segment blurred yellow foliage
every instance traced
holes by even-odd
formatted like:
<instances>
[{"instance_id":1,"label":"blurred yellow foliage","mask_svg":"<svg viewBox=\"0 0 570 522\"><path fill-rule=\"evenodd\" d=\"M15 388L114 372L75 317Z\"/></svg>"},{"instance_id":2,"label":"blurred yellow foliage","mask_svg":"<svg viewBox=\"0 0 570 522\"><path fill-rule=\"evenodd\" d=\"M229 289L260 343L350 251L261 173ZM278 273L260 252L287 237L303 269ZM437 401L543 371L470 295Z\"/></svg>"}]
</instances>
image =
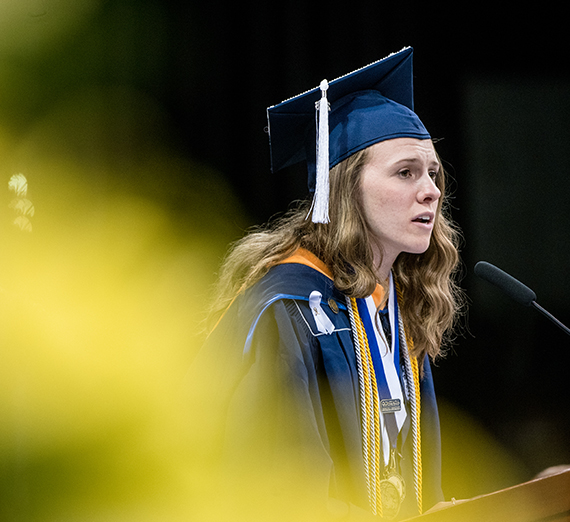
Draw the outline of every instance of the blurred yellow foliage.
<instances>
[{"instance_id":1,"label":"blurred yellow foliage","mask_svg":"<svg viewBox=\"0 0 570 522\"><path fill-rule=\"evenodd\" d=\"M25 140L9 142L5 134L0 147L12 151L0 172L4 179L0 200L0 381L0 520L188 520L197 511L195 466L190 462L196 420L183 401L182 382L202 338L201 330L214 274L228 242L241 232L242 215L221 177L208 169L158 150L138 151L127 173L107 155L101 162L82 166L80 155L63 153L49 144L66 138L61 128L43 122ZM13 225L12 191L8 187L11 166L25 157L27 185L37 207L33 234L27 234ZM161 187L173 172L184 172L193 188L185 197L189 207L174 213ZM209 204L214 196L223 207L223 212ZM122 185L111 182L122 177Z\"/></svg>"}]
</instances>

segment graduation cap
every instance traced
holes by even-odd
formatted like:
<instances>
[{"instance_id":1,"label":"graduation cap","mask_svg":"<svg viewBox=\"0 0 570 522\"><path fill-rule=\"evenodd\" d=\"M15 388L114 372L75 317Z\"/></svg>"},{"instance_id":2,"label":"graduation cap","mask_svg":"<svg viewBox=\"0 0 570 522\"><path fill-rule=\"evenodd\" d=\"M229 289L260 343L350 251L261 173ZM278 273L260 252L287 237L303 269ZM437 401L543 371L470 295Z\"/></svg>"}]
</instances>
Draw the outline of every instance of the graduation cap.
<instances>
[{"instance_id":1,"label":"graduation cap","mask_svg":"<svg viewBox=\"0 0 570 522\"><path fill-rule=\"evenodd\" d=\"M320 86L267 109L270 144L271 168L274 173L283 168L305 160L307 164L310 190L315 192L312 209L314 222L328 223L328 170L355 153L381 141L402 137L429 139L429 134L413 109L413 68L412 61L413 49L409 47L330 82L323 80Z\"/></svg>"}]
</instances>

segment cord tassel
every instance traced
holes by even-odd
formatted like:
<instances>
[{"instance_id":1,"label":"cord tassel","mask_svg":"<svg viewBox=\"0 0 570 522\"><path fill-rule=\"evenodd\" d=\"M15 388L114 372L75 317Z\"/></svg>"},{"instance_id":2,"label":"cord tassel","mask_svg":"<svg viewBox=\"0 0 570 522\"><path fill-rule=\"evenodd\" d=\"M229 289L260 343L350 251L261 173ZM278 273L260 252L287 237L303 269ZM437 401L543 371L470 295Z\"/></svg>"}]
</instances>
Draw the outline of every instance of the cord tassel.
<instances>
[{"instance_id":1,"label":"cord tassel","mask_svg":"<svg viewBox=\"0 0 570 522\"><path fill-rule=\"evenodd\" d=\"M320 100L317 103L317 114L318 118L317 127L316 183L314 197L312 207L312 221L315 223L329 223L329 214L328 210L329 204L329 127L328 120L329 106L327 96L328 84L327 80L323 80L320 85L322 95Z\"/></svg>"}]
</instances>

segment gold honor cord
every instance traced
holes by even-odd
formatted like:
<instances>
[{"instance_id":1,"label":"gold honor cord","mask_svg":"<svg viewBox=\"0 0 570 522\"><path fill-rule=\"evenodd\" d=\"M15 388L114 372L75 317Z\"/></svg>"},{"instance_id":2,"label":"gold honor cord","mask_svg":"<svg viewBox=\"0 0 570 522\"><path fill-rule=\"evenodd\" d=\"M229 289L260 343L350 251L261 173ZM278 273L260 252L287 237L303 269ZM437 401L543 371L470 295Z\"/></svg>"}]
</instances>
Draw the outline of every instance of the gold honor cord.
<instances>
[{"instance_id":1,"label":"gold honor cord","mask_svg":"<svg viewBox=\"0 0 570 522\"><path fill-rule=\"evenodd\" d=\"M365 330L358 312L356 299L348 298L348 308L354 339L359 379L362 419L362 436L364 464L370 506L373 514L383 516L380 490L380 436L379 401L376 380Z\"/></svg>"},{"instance_id":2,"label":"gold honor cord","mask_svg":"<svg viewBox=\"0 0 570 522\"><path fill-rule=\"evenodd\" d=\"M383 516L383 511L381 491L382 476L380 468L381 448L379 394L366 332L358 311L356 298L347 298L349 315L353 334L359 379L362 425L363 458L370 506L373 514ZM414 391L409 397L412 413L411 417L413 441L414 481L418 510L422 514L422 497L421 448L419 416L420 408L419 374L417 359L409 357L408 348L413 350L413 344L406 342L401 315L399 313L399 329L401 334L400 338L404 340L403 347L405 366L405 374L409 389ZM387 517L393 518L397 515L397 511L393 513L386 513Z\"/></svg>"}]
</instances>

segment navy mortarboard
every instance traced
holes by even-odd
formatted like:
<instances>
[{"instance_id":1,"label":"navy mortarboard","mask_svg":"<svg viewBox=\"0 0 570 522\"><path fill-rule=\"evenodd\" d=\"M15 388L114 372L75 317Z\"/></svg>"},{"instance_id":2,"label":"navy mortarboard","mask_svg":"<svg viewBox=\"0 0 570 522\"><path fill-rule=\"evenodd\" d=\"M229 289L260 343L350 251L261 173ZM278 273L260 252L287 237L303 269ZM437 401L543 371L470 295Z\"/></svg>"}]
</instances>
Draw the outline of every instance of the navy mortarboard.
<instances>
[{"instance_id":1,"label":"navy mortarboard","mask_svg":"<svg viewBox=\"0 0 570 522\"><path fill-rule=\"evenodd\" d=\"M412 48L405 49L330 82L323 80L320 86L267 109L270 144L271 166L273 172L303 160L307 162L310 189L315 191L312 220L321 223L328 223L328 170L349 156L378 142L390 139L403 137L429 139L430 135L414 111L413 96L413 81Z\"/></svg>"}]
</instances>

